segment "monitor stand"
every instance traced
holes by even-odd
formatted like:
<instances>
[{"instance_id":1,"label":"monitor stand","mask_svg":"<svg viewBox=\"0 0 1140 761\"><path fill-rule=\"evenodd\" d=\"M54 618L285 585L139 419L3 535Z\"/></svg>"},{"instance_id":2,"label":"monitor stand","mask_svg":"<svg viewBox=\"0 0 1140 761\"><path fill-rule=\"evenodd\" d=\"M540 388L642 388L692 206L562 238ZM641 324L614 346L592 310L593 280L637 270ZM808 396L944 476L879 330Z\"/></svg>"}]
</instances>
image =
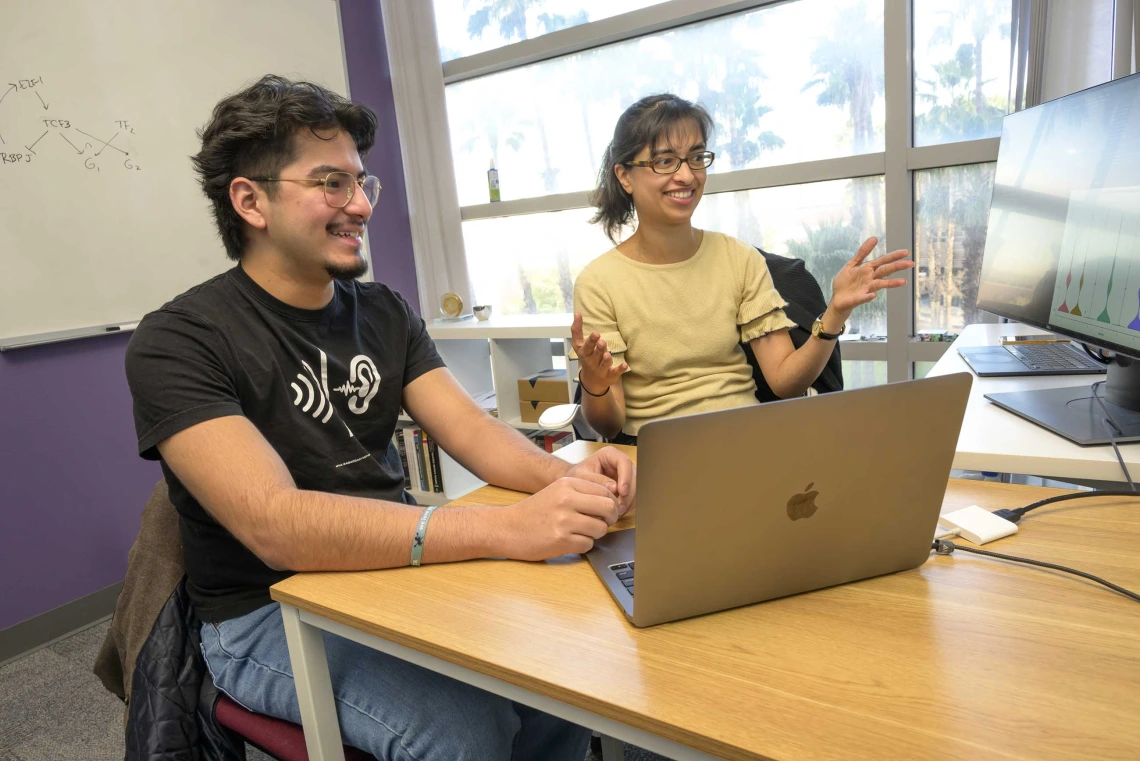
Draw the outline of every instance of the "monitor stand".
<instances>
[{"instance_id":1,"label":"monitor stand","mask_svg":"<svg viewBox=\"0 0 1140 761\"><path fill-rule=\"evenodd\" d=\"M1109 430L1103 421L1106 416L1104 410L1094 397L1091 385L1050 389L986 394L985 398L999 406L1082 446L1110 444ZM1098 394L1122 433L1116 435L1117 443L1140 442L1140 362L1123 357L1109 362L1106 382L1098 388Z\"/></svg>"}]
</instances>

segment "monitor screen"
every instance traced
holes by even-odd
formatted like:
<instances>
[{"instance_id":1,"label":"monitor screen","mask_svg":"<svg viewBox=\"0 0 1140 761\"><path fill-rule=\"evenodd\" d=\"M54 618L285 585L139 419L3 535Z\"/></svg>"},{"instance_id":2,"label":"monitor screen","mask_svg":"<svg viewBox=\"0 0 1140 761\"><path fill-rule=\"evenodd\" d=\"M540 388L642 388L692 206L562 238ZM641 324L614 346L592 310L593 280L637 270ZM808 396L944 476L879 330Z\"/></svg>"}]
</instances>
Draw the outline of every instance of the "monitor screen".
<instances>
[{"instance_id":1,"label":"monitor screen","mask_svg":"<svg viewBox=\"0 0 1140 761\"><path fill-rule=\"evenodd\" d=\"M1135 357L1140 357L1140 73L1004 117L977 302L981 309Z\"/></svg>"}]
</instances>

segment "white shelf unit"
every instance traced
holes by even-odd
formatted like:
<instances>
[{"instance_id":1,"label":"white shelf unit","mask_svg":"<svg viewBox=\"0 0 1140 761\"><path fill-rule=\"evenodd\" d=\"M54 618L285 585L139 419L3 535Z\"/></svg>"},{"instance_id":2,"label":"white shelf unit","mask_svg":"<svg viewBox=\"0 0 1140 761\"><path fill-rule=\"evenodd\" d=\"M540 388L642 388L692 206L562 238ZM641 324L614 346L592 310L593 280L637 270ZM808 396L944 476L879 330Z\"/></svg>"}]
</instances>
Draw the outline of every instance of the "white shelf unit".
<instances>
[{"instance_id":1,"label":"white shelf unit","mask_svg":"<svg viewBox=\"0 0 1140 761\"><path fill-rule=\"evenodd\" d=\"M571 314L500 317L481 322L474 320L452 323L428 322L428 331L441 357L462 387L472 396L494 390L500 420L520 430L540 430L540 425L521 422L517 383L519 379L554 367L551 339L561 339L567 362L568 399L573 399L576 388L577 363L569 360ZM440 467L444 491L442 495L414 490L409 491L420 504L434 504L456 499L485 484L440 449ZM401 422L414 424L410 418L401 415Z\"/></svg>"}]
</instances>

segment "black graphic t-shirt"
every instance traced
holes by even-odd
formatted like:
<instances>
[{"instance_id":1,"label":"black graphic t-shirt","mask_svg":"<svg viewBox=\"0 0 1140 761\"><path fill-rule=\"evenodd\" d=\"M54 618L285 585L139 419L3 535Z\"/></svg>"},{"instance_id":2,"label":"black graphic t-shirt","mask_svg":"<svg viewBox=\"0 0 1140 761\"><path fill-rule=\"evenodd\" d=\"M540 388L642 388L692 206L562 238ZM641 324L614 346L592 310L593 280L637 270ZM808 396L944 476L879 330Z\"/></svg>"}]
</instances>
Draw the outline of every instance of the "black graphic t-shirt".
<instances>
[{"instance_id":1,"label":"black graphic t-shirt","mask_svg":"<svg viewBox=\"0 0 1140 761\"><path fill-rule=\"evenodd\" d=\"M257 285L239 266L188 291L143 319L128 346L126 363L141 457L161 460L156 445L177 432L213 418L240 414L252 422L283 459L298 488L393 501L412 502L403 490L403 470L392 440L404 387L427 371L444 366L423 323L401 296L380 283L336 282L334 298L322 310L297 309L276 299ZM178 513L190 595L202 620L215 622L241 616L271 602L267 588L292 572L271 570L204 510L167 466L161 465Z\"/></svg>"}]
</instances>

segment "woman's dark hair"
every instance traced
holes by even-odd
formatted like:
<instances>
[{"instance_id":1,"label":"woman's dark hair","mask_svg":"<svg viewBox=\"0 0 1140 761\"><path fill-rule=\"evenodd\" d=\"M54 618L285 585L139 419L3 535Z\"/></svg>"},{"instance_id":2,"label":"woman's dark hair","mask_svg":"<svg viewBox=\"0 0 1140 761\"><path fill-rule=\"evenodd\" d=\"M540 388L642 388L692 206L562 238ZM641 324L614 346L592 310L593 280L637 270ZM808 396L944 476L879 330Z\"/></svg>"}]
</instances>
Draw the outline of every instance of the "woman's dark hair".
<instances>
[{"instance_id":1,"label":"woman's dark hair","mask_svg":"<svg viewBox=\"0 0 1140 761\"><path fill-rule=\"evenodd\" d=\"M671 94L659 94L645 97L628 108L621 116L616 124L612 141L607 147L602 160L597 189L591 195L591 204L598 210L590 222L602 224L608 238L616 244L619 231L633 220L634 209L633 200L617 179L613 166L633 160L645 146L655 146L660 138L680 132L691 126L696 126L707 146L713 132L713 122L707 111L701 106Z\"/></svg>"},{"instance_id":2,"label":"woman's dark hair","mask_svg":"<svg viewBox=\"0 0 1140 761\"><path fill-rule=\"evenodd\" d=\"M233 207L229 195L229 186L235 177L276 176L282 168L297 159L296 135L305 130L322 139L333 139L342 129L351 136L361 157L365 156L374 143L377 121L375 113L367 107L353 102L321 86L307 82L297 82L275 75L266 75L254 84L225 98L215 106L210 121L197 132L203 147L192 160L205 194L212 204L217 226L229 259L240 260L245 244L244 223ZM272 198L277 191L276 183L265 183L265 192Z\"/></svg>"}]
</instances>

